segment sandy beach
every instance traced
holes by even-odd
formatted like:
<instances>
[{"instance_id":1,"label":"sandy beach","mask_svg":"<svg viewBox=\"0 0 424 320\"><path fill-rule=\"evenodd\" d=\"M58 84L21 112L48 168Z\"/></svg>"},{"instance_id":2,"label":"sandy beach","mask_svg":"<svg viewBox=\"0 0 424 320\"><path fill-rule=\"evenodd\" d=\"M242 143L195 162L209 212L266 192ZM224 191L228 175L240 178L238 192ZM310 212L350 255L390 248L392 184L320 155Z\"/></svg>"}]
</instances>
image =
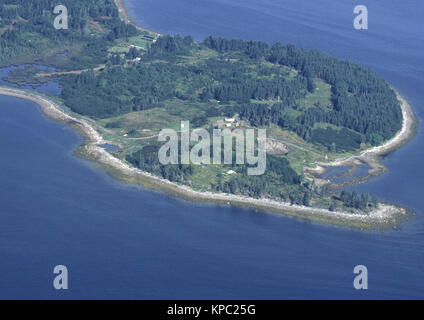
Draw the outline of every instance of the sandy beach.
<instances>
[{"instance_id":1,"label":"sandy beach","mask_svg":"<svg viewBox=\"0 0 424 320\"><path fill-rule=\"evenodd\" d=\"M157 177L131 166L127 163L115 157L103 148L98 145L106 142L94 127L87 120L74 117L66 113L58 104L46 97L22 90L3 87L0 87L0 94L29 100L38 104L43 112L51 119L68 124L85 137L85 141L80 148L84 157L95 161L101 165L114 176L123 180L140 183L150 188L163 191L191 201L209 202L226 205L232 205L253 208L270 212L282 213L303 218L342 225L347 225L362 228L382 228L395 226L399 220L406 218L407 211L403 208L388 204L380 204L378 208L367 214L354 214L341 211L330 211L325 209L302 206L269 199L258 199L223 193L202 192L194 190L187 186L177 184ZM412 111L406 101L402 99L402 111L404 115L402 130L392 139L383 145L364 151L361 156L386 152L403 144L405 140L409 138L411 130L408 126L413 124L414 119ZM332 165L342 164L349 159L340 159Z\"/></svg>"}]
</instances>

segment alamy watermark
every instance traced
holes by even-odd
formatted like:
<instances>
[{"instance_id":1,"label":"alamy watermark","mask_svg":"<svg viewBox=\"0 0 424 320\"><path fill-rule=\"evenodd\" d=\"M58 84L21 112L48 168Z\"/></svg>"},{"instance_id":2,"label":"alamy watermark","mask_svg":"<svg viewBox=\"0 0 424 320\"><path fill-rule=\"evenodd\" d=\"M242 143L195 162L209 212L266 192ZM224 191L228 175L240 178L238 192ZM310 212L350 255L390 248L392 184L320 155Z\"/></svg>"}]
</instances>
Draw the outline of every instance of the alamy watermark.
<instances>
[{"instance_id":1,"label":"alamy watermark","mask_svg":"<svg viewBox=\"0 0 424 320\"><path fill-rule=\"evenodd\" d=\"M354 18L353 25L356 30L367 30L368 28L368 10L366 6L364 5L356 5L353 11L357 16Z\"/></svg>"},{"instance_id":2,"label":"alamy watermark","mask_svg":"<svg viewBox=\"0 0 424 320\"><path fill-rule=\"evenodd\" d=\"M66 266L62 265L56 265L53 270L53 273L58 275L54 278L53 285L56 290L67 290L68 288L68 270Z\"/></svg>"},{"instance_id":3,"label":"alamy watermark","mask_svg":"<svg viewBox=\"0 0 424 320\"><path fill-rule=\"evenodd\" d=\"M53 12L57 15L54 20L53 25L55 29L59 30L63 29L67 30L68 28L68 11L66 6L62 5L56 5Z\"/></svg>"},{"instance_id":4,"label":"alamy watermark","mask_svg":"<svg viewBox=\"0 0 424 320\"><path fill-rule=\"evenodd\" d=\"M368 270L366 266L362 265L358 265L354 267L353 273L358 275L354 278L353 285L356 290L367 290L368 288Z\"/></svg>"},{"instance_id":5,"label":"alamy watermark","mask_svg":"<svg viewBox=\"0 0 424 320\"><path fill-rule=\"evenodd\" d=\"M264 174L266 167L266 129L247 129L231 130L227 128L223 129L213 129L212 134L212 139L209 131L203 128L198 128L191 131L189 121L181 121L180 139L176 130L170 129L164 129L159 133L158 142L166 142L161 147L158 153L159 161L162 165L175 164L193 164L197 165L220 164L233 164L234 159L233 154L233 142L235 139L235 164L241 165L246 163L252 167L248 167L247 171L248 175L260 175ZM190 150L190 144L194 144ZM254 134L257 130L257 136Z\"/></svg>"}]
</instances>

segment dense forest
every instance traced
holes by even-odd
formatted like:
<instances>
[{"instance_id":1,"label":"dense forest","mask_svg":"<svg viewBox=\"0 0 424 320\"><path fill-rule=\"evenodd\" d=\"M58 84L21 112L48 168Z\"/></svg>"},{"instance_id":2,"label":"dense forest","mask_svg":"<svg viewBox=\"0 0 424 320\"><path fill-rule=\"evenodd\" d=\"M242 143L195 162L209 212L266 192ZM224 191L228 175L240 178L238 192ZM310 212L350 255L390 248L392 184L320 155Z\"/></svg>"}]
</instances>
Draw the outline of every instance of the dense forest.
<instances>
[{"instance_id":1,"label":"dense forest","mask_svg":"<svg viewBox=\"0 0 424 320\"><path fill-rule=\"evenodd\" d=\"M125 37L138 34L134 26L123 23L119 17L118 12L113 0L65 0L58 2L50 0L0 0L0 65L4 65L21 57L42 55L47 50L66 46L81 45L82 49L80 56L76 56L67 69L93 67L106 60L108 43L120 37ZM56 30L53 26L53 21L56 16L53 11L58 4L66 6L69 16L67 29Z\"/></svg>"},{"instance_id":2,"label":"dense forest","mask_svg":"<svg viewBox=\"0 0 424 320\"><path fill-rule=\"evenodd\" d=\"M198 116L188 119L194 127L209 126L208 118L237 115L255 127L266 127L272 124L293 132L306 141L327 147L330 152L354 151L360 148L363 143L374 145L392 137L401 127L401 112L399 103L393 91L384 81L371 71L352 63L335 59L318 52L297 49L293 46L277 44L271 46L259 41L231 40L209 37L203 43L195 43L191 37L176 36L161 36L146 53L131 49L124 57L110 56L106 69L101 72L88 71L77 75L69 75L62 78L63 89L62 96L67 106L79 113L100 119L114 117L134 112L166 107L172 113L172 106L178 104L190 106L197 103ZM314 193L313 186L292 169L288 160L279 156L267 155L267 171L261 176L249 176L245 174L246 165L236 165L231 168L236 174L228 176L224 167L213 180L207 182L209 190L226 192L259 198L264 197L283 200L295 204L309 205ZM157 161L158 145L148 145L126 156L127 161L139 168L171 181L192 185L199 168L191 165L162 165ZM317 79L331 85L331 108L317 103L300 108L299 102L315 91ZM368 196L348 195L344 194L336 200L344 206L358 210L366 210L373 205ZM136 63L131 62L137 57L142 59Z\"/></svg>"},{"instance_id":3,"label":"dense forest","mask_svg":"<svg viewBox=\"0 0 424 320\"><path fill-rule=\"evenodd\" d=\"M307 80L301 76L297 76L293 79L287 79L287 74L280 69L263 65L257 65L253 74L250 66L247 62L226 60L221 57L214 57L195 64L187 64L181 63L180 55L190 55L190 51L200 50L199 45L194 44L192 37L166 36L160 38L147 54L143 55L143 62L133 67L116 66L117 62L111 61L110 65L114 66L97 75L91 72L69 77L63 80L64 86L63 97L69 106L78 112L96 117L105 117L154 107L166 100L174 98L185 100L204 102L214 99L223 102L236 101L242 103L252 100L267 100L280 98L282 105L294 105L297 99L305 95L307 87ZM93 104L90 100L93 95L99 103ZM80 97L87 97L86 102Z\"/></svg>"},{"instance_id":4,"label":"dense forest","mask_svg":"<svg viewBox=\"0 0 424 320\"><path fill-rule=\"evenodd\" d=\"M263 43L209 37L203 41L205 45L220 52L242 51L252 59L264 59L270 62L295 68L302 75L308 79L315 78L323 79L332 86L332 95L333 109L329 112L317 106L310 108L297 119L296 132L305 139L311 137L311 130L316 122L325 122L352 129L365 135L366 141L374 145L390 138L400 129L402 116L399 103L393 91L386 82L372 71L350 62L336 59L314 50L297 49L292 45L284 45L277 43L270 47ZM282 120L284 126L284 120L277 117L269 117L270 121L277 123Z\"/></svg>"},{"instance_id":5,"label":"dense forest","mask_svg":"<svg viewBox=\"0 0 424 320\"><path fill-rule=\"evenodd\" d=\"M394 92L385 81L372 71L354 63L340 60L314 50L306 50L279 43L271 45L264 42L208 37L202 42L195 42L191 36L168 35L150 39L149 45L143 48L128 41L139 41L143 34L132 25L124 23L119 17L118 10L113 0L63 0L60 4L67 6L69 17L69 30L57 30L53 28L54 8L58 3L50 0L0 0L0 65L20 63L29 57L38 58L48 53L53 54L60 48L70 48L74 51L64 64L57 66L59 70L79 70L78 72L56 76L62 87L61 99L72 111L88 116L126 136L137 130L122 126L122 116L136 114L141 118L141 111L167 110L147 120L157 120L162 116L172 116L172 121L190 120L191 126L211 129L219 118L234 117L254 127L277 127L290 132L296 139L312 143L332 153L357 150L365 145L377 145L390 138L401 128L402 116L399 103ZM309 205L315 191L313 183L304 178L284 156L267 154L267 170L262 176L247 176L247 165L224 165L208 176L196 165L161 165L158 161L159 144L148 142L124 154L126 160L137 167L168 180L194 186L201 175L206 189L261 198L279 199L296 204ZM345 207L363 210L376 206L377 200L366 195L345 192L335 197L330 209L335 210L337 201ZM311 98L320 89L316 84L327 85L328 97L324 104ZM229 169L235 174L227 174Z\"/></svg>"},{"instance_id":6,"label":"dense forest","mask_svg":"<svg viewBox=\"0 0 424 320\"><path fill-rule=\"evenodd\" d=\"M395 94L385 81L371 71L356 64L332 58L322 53L298 49L291 45L284 46L278 43L270 47L266 43L255 41L232 40L209 37L201 44L194 43L191 37L165 36L159 39L144 56L140 63L130 67L125 67L117 61L108 63L111 67L98 74L92 72L70 76L63 80L64 88L63 97L68 105L77 112L95 117L106 117L159 106L166 100L175 99L205 103L213 99L223 104L230 103L230 111L258 126L274 123L294 132L307 141L322 143L330 149L335 142L337 150L352 150L358 148L362 142L377 145L390 138L400 129L402 116L400 106ZM331 109L325 108L317 104L309 106L293 119L293 113L283 112L287 109L297 109L298 100L315 90L314 79L321 79L332 86ZM217 53L208 59L189 60L206 47ZM337 130L316 128L316 123L326 123L350 130ZM296 70L295 74L288 75L287 67Z\"/></svg>"},{"instance_id":7,"label":"dense forest","mask_svg":"<svg viewBox=\"0 0 424 320\"><path fill-rule=\"evenodd\" d=\"M354 208L363 210L370 206L375 207L377 206L378 202L376 196L370 196L367 194L359 194L355 191L350 192L348 191L342 191L340 195L340 199L343 203L345 206L352 207Z\"/></svg>"},{"instance_id":8,"label":"dense forest","mask_svg":"<svg viewBox=\"0 0 424 320\"><path fill-rule=\"evenodd\" d=\"M216 181L211 182L211 188L215 191L248 196L256 198L260 198L264 197L274 199L283 200L294 204L309 205L312 197L312 187L310 183L302 183L302 179L291 167L287 159L269 155L267 157L267 169L265 174L257 176L249 176L246 171L248 166L235 164L229 165L224 165L224 168L234 170L235 174L225 178L222 174L218 174ZM198 166L181 164L177 165L162 165L158 159L158 151L161 145L147 145L140 150L132 154L127 156L126 160L136 167L161 177L170 181L191 185L192 176Z\"/></svg>"}]
</instances>

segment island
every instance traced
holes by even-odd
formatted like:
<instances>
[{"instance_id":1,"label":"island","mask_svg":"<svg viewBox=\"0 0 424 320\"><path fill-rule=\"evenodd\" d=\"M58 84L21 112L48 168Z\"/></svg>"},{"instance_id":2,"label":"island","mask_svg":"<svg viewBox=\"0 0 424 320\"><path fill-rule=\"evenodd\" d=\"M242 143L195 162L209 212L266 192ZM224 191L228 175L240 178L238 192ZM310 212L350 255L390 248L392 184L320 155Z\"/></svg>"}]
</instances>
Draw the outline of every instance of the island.
<instances>
[{"instance_id":1,"label":"island","mask_svg":"<svg viewBox=\"0 0 424 320\"><path fill-rule=\"evenodd\" d=\"M87 2L82 0L62 1L72 14L68 30L54 30L52 22L55 16L49 0L29 4L23 0L0 0L0 67L41 61L55 70L39 70L31 65L12 71L6 79L10 85L0 87L0 93L35 101L49 117L68 124L87 138L76 152L82 157L96 161L115 177L173 194L189 200L243 206L337 224L366 228L394 227L409 215L405 208L379 201L374 195L339 190L342 186L362 182L385 171L380 159L413 137L416 120L408 103L376 73L355 63L340 60L315 50L306 50L287 44L231 39L210 36L199 43L189 36L165 35L137 26L132 22L121 1L101 0ZM212 136L215 129L236 133L251 129L266 129L266 169L262 175L247 175L249 165L236 163L199 165L194 163L161 165L158 155L162 143L158 138L162 129L172 128L182 140L182 121L189 121L191 130L203 128ZM357 165L369 165L366 176L336 184L322 175L329 167L350 166L352 175ZM58 81L62 89L60 95L49 95L20 87L48 80ZM117 150L105 150L104 144L117 146Z\"/></svg>"}]
</instances>

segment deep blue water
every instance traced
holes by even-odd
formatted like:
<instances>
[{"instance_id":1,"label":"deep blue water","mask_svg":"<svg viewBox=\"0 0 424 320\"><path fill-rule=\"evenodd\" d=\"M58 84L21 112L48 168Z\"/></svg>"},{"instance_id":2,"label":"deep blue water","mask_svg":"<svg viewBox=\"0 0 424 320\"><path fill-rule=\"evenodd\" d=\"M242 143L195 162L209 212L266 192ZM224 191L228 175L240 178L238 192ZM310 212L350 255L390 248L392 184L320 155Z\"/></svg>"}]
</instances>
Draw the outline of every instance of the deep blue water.
<instances>
[{"instance_id":1,"label":"deep blue water","mask_svg":"<svg viewBox=\"0 0 424 320\"><path fill-rule=\"evenodd\" d=\"M322 225L282 216L213 205L199 205L183 202L164 195L117 182L91 163L74 157L72 153L82 139L67 127L48 120L33 103L8 97L0 97L0 298L350 298L424 298L424 200L422 196L424 143L421 125L416 139L384 160L390 172L356 188L377 194L381 198L415 209L417 213L397 231L364 232ZM201 0L132 0L127 3L133 16L145 26L162 32L192 34L199 40L208 34L288 42L308 48L316 48L341 58L348 58L374 68L409 100L421 120L423 112L424 88L424 36L422 30L424 3L417 1L362 1L370 10L369 31L355 31L352 26L354 1L341 1ZM352 286L354 265L365 264L369 271L369 291L355 291ZM53 266L65 264L69 270L69 291L53 290Z\"/></svg>"}]
</instances>

